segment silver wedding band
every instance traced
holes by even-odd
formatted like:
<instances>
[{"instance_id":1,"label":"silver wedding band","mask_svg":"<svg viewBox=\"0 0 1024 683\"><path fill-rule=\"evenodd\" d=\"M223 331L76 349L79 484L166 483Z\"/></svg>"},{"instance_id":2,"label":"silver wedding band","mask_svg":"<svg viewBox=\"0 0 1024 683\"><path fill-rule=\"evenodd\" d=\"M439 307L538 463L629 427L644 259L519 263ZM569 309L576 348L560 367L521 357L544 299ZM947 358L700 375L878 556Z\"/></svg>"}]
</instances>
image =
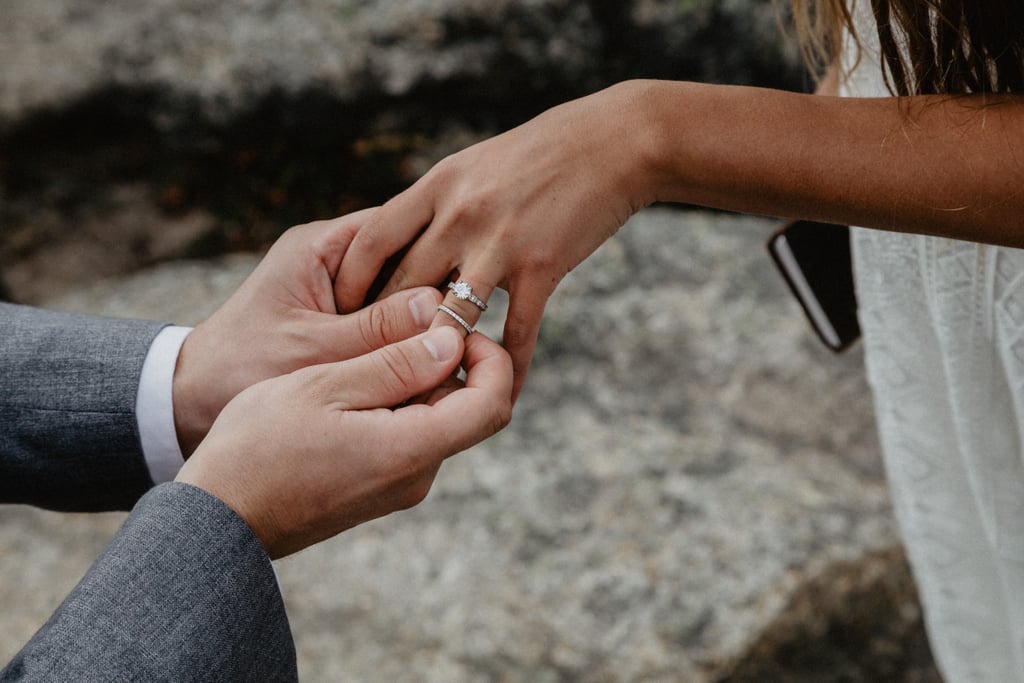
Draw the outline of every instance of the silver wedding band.
<instances>
[{"instance_id":1,"label":"silver wedding band","mask_svg":"<svg viewBox=\"0 0 1024 683\"><path fill-rule=\"evenodd\" d=\"M474 331L473 327L463 318L453 310L443 304L438 305L437 310L442 311L450 316L466 330L468 334L472 334Z\"/></svg>"},{"instance_id":2,"label":"silver wedding band","mask_svg":"<svg viewBox=\"0 0 1024 683\"><path fill-rule=\"evenodd\" d=\"M456 282L449 282L447 286L455 295L457 299L469 301L479 307L482 311L486 311L488 307L486 303L473 294L472 287L469 283L462 280Z\"/></svg>"}]
</instances>

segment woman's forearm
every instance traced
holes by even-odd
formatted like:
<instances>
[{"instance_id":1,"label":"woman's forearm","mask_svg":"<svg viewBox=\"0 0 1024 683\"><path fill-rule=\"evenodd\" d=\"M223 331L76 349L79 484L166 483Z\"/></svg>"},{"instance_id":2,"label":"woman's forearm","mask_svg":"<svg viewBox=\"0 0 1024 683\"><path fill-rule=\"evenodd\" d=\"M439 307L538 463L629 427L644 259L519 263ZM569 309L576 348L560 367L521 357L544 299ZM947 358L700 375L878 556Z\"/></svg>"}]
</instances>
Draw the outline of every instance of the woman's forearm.
<instances>
[{"instance_id":1,"label":"woman's forearm","mask_svg":"<svg viewBox=\"0 0 1024 683\"><path fill-rule=\"evenodd\" d=\"M744 212L831 221L888 229L936 234L964 239L1024 247L1024 99L1012 97L928 97L862 99L825 97L754 88L636 80L624 85L620 96L631 99L644 124L639 161L649 194L644 201L676 201Z\"/></svg>"},{"instance_id":2,"label":"woman's forearm","mask_svg":"<svg viewBox=\"0 0 1024 683\"><path fill-rule=\"evenodd\" d=\"M519 127L448 157L407 190L377 210L355 237L339 270L340 310L355 310L388 257L409 246L383 293L443 280L455 272L485 298L495 286L509 291L510 307L503 338L516 366L516 390L522 386L546 299L561 279L611 235L638 209L655 201L673 201L751 213L818 220L1024 246L1024 171L1016 160L1024 139L1024 100L1010 97L992 98L986 103L976 97L848 99L752 88L655 81L630 81L554 108ZM473 305L457 312L473 324L481 312Z\"/></svg>"}]
</instances>

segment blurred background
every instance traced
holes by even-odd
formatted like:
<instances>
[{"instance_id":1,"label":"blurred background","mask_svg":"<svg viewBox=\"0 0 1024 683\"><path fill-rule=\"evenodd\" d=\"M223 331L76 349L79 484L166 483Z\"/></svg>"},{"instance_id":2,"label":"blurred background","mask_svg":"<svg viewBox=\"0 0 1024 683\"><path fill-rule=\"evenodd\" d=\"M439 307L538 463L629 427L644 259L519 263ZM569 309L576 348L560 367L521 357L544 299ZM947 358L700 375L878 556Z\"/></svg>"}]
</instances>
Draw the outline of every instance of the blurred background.
<instances>
[{"instance_id":1,"label":"blurred background","mask_svg":"<svg viewBox=\"0 0 1024 683\"><path fill-rule=\"evenodd\" d=\"M562 284L548 307L530 380L508 430L446 464L426 502L277 563L306 681L931 681L936 679L887 497L859 348L837 357L820 348L762 248L777 221L660 205L643 211ZM289 226L382 203L447 154L522 122L546 108L629 77L668 78L805 90L813 87L769 0L238 0L229 4L210 0L0 0L0 298L34 305L196 324L237 288L267 246ZM0 511L0 662L10 658L52 611L113 533L124 515L60 515L5 505ZM502 324L501 292L481 328L497 338Z\"/></svg>"}]
</instances>

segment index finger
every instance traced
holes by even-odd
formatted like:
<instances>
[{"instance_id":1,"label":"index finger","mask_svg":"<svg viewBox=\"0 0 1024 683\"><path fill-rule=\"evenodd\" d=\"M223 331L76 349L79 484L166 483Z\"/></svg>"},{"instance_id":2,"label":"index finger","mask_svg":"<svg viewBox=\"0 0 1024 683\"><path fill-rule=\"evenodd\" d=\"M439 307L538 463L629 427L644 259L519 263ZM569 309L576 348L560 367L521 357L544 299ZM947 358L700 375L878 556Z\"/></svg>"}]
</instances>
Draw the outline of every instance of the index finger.
<instances>
[{"instance_id":1,"label":"index finger","mask_svg":"<svg viewBox=\"0 0 1024 683\"><path fill-rule=\"evenodd\" d=\"M302 226L297 229L313 231L317 236L314 245L314 249L323 259L329 275L335 277L344 256L361 227L377 211L377 207L370 207L331 219L312 222Z\"/></svg>"},{"instance_id":2,"label":"index finger","mask_svg":"<svg viewBox=\"0 0 1024 683\"><path fill-rule=\"evenodd\" d=\"M433 215L432 203L422 195L421 181L382 205L365 223L353 239L341 262L335 283L335 299L340 312L351 312L361 307L368 291L387 260L413 241L423 228L429 224Z\"/></svg>"}]
</instances>

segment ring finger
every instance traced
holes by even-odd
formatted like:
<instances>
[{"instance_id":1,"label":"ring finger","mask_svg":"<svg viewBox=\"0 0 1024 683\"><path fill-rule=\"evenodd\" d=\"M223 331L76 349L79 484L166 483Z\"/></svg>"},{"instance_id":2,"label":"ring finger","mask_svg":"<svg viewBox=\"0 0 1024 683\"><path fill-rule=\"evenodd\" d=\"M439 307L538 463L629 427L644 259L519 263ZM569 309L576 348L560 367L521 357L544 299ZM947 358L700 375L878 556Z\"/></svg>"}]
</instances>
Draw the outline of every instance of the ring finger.
<instances>
[{"instance_id":1,"label":"ring finger","mask_svg":"<svg viewBox=\"0 0 1024 683\"><path fill-rule=\"evenodd\" d=\"M449 325L462 332L467 336L474 331L474 327L487 307L487 300L493 290L493 286L486 285L473 278L460 276L452 279L445 286L445 296L443 302L439 306L432 326L443 325Z\"/></svg>"}]
</instances>

